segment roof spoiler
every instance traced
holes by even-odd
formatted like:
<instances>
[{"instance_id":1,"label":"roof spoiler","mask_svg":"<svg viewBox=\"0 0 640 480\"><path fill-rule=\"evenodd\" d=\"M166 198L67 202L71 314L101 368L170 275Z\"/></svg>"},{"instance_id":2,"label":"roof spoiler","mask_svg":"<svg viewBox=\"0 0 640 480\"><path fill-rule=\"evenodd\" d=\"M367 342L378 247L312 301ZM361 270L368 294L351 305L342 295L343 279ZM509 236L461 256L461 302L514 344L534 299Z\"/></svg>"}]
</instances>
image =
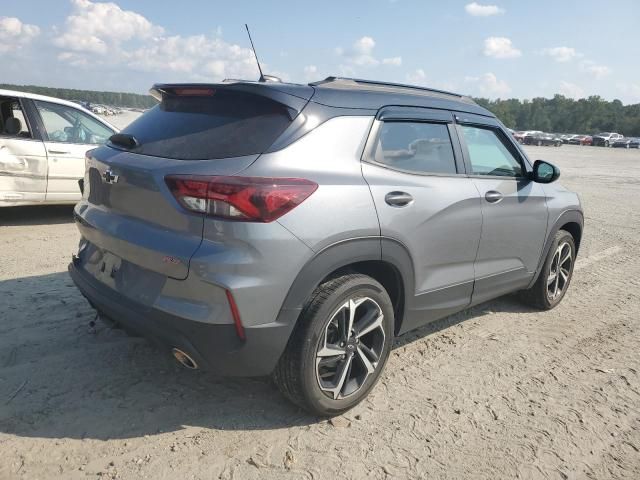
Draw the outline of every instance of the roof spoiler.
<instances>
[{"instance_id":1,"label":"roof spoiler","mask_svg":"<svg viewBox=\"0 0 640 480\"><path fill-rule=\"evenodd\" d=\"M295 116L302 110L313 94L314 90L310 87L299 87L289 93L287 85L276 82L254 82L238 80L226 80L219 83L186 83L164 84L154 84L149 91L150 95L160 102L167 97L180 96L199 96L203 97L214 95L216 91L223 90L256 95L264 97L281 104L295 111Z\"/></svg>"}]
</instances>

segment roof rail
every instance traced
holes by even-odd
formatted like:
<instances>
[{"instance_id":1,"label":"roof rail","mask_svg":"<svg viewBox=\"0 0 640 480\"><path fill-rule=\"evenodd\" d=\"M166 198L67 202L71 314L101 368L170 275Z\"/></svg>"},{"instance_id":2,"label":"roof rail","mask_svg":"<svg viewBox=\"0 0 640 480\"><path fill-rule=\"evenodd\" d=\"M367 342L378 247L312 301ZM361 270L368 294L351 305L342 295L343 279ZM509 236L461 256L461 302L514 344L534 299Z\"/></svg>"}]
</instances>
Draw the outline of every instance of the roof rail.
<instances>
[{"instance_id":1,"label":"roof rail","mask_svg":"<svg viewBox=\"0 0 640 480\"><path fill-rule=\"evenodd\" d=\"M319 86L338 82L347 83L351 83L355 85L361 85L366 86L366 85L386 87L392 87L417 90L442 94L463 98L464 95L442 90L419 86L395 83L368 80L343 77L330 76L322 80L308 84L311 86Z\"/></svg>"}]
</instances>

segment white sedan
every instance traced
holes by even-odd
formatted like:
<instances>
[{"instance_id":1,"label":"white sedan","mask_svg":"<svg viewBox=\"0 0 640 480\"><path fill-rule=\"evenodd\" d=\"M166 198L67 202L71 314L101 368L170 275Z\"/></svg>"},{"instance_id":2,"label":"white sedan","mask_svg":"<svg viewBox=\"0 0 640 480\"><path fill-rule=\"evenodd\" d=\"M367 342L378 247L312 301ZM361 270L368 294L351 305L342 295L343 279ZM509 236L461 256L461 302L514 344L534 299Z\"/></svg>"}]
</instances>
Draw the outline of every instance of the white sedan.
<instances>
[{"instance_id":1,"label":"white sedan","mask_svg":"<svg viewBox=\"0 0 640 480\"><path fill-rule=\"evenodd\" d=\"M84 177L86 152L106 142L118 129L94 114L69 101L28 93L0 89L0 207L37 204L61 204L78 202L81 197L78 181Z\"/></svg>"}]
</instances>

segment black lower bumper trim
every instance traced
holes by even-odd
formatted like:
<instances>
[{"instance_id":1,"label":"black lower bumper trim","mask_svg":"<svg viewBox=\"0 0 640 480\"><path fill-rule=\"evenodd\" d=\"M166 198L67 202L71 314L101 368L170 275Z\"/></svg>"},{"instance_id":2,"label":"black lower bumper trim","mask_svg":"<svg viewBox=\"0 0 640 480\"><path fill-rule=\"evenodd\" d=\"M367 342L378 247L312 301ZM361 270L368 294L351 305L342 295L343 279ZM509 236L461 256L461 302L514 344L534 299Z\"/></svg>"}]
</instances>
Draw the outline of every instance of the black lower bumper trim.
<instances>
[{"instance_id":1,"label":"black lower bumper trim","mask_svg":"<svg viewBox=\"0 0 640 480\"><path fill-rule=\"evenodd\" d=\"M259 376L271 374L286 345L300 310L282 310L277 321L254 327L245 327L246 340L239 339L233 324L217 325L189 320L138 304L95 279L74 262L69 265L69 274L80 291L99 312L116 322L156 342L170 354L173 347L178 348L189 354L198 364L200 368L227 376Z\"/></svg>"}]
</instances>

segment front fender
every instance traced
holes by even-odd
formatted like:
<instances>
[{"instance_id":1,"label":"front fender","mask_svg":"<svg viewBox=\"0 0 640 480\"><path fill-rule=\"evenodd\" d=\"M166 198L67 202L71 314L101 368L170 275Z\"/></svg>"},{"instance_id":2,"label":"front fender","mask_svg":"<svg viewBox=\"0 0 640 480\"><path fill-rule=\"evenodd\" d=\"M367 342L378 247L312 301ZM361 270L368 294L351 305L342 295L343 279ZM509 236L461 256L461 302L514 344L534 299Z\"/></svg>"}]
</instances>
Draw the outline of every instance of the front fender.
<instances>
[{"instance_id":1,"label":"front fender","mask_svg":"<svg viewBox=\"0 0 640 480\"><path fill-rule=\"evenodd\" d=\"M533 277L528 287L529 288L535 284L541 271L556 234L562 227L568 223L575 223L579 225L580 232L580 238L582 235L584 224L584 216L582 211L577 209L571 209L565 211L557 218L552 227L548 231L541 257L538 264L535 275ZM580 243L576 242L576 254Z\"/></svg>"}]
</instances>

